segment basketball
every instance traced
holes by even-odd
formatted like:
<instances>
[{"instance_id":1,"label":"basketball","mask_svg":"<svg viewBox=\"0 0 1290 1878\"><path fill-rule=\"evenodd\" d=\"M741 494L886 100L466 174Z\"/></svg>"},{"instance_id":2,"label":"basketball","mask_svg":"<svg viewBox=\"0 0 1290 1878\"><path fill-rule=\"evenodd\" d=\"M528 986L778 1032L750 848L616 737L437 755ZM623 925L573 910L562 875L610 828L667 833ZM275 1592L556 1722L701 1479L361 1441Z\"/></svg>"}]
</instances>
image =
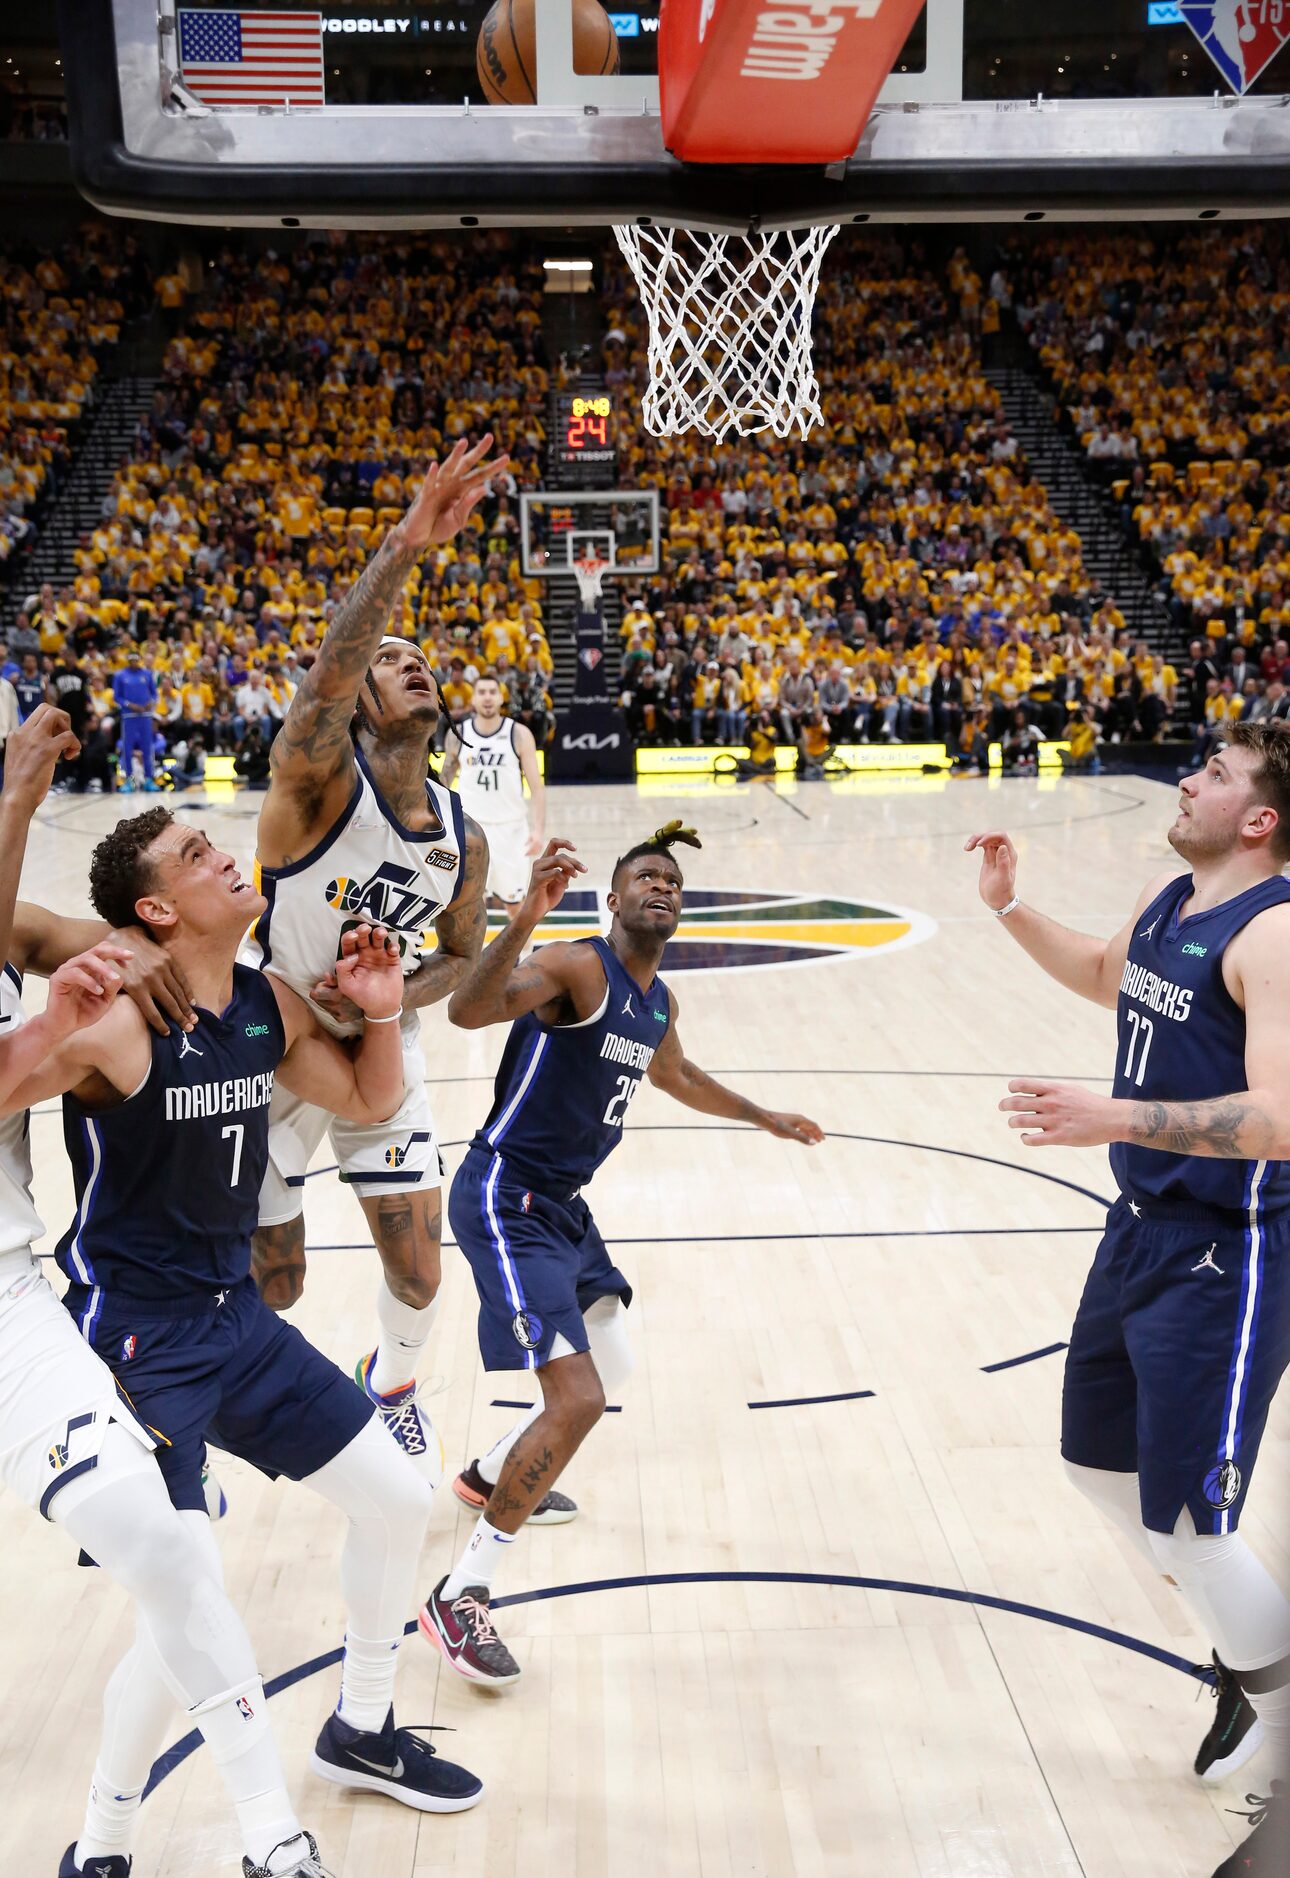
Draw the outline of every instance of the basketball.
<instances>
[{"instance_id":1,"label":"basketball","mask_svg":"<svg viewBox=\"0 0 1290 1878\"><path fill-rule=\"evenodd\" d=\"M491 104L535 104L535 0L496 0L482 25L477 43L476 69L487 100ZM619 70L619 44L609 17L597 0L573 0L573 70L580 76L612 75Z\"/></svg>"}]
</instances>

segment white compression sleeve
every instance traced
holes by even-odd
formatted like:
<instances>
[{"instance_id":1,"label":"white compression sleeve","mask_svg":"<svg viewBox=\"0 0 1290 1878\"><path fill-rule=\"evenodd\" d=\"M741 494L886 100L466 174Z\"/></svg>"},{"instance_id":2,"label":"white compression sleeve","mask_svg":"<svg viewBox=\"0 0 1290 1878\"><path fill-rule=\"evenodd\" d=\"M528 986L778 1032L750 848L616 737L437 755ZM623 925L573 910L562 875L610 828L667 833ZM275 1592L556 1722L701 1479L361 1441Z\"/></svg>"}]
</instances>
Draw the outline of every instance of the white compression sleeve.
<instances>
[{"instance_id":1,"label":"white compression sleeve","mask_svg":"<svg viewBox=\"0 0 1290 1878\"><path fill-rule=\"evenodd\" d=\"M175 1513L153 1459L121 1428L106 1433L95 1474L86 1477L86 1494L72 1498L58 1517L84 1549L133 1594L139 1615L136 1642L110 1677L105 1694L103 1736L78 1851L78 1862L128 1850L142 1788L175 1720L177 1705L186 1708L211 1749L237 1815L245 1852L257 1863L300 1830L287 1794L250 1640L223 1589L220 1555L205 1513ZM145 1462L141 1471L132 1466L133 1455Z\"/></svg>"},{"instance_id":2,"label":"white compression sleeve","mask_svg":"<svg viewBox=\"0 0 1290 1878\"><path fill-rule=\"evenodd\" d=\"M304 1482L342 1510L350 1522L342 1557L341 1577L350 1643L343 1665L339 1711L343 1720L365 1731L380 1730L392 1701L398 1653L406 1620L414 1604L416 1573L434 1493L378 1420L373 1417L340 1454Z\"/></svg>"},{"instance_id":3,"label":"white compression sleeve","mask_svg":"<svg viewBox=\"0 0 1290 1878\"><path fill-rule=\"evenodd\" d=\"M1147 1532L1142 1522L1138 1474L1090 1468L1063 1460L1063 1466L1070 1483L1099 1509L1153 1566L1157 1563Z\"/></svg>"}]
</instances>

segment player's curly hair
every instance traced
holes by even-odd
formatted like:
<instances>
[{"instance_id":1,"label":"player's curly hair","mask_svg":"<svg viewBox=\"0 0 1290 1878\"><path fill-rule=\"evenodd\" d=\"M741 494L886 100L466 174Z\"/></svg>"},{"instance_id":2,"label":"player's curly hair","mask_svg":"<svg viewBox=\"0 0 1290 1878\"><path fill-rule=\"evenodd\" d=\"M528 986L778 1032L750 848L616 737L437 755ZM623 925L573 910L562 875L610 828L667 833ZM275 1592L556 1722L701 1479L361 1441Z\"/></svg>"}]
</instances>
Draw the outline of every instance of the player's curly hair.
<instances>
[{"instance_id":1,"label":"player's curly hair","mask_svg":"<svg viewBox=\"0 0 1290 1878\"><path fill-rule=\"evenodd\" d=\"M1270 839L1271 853L1283 862L1290 861L1290 723L1279 721L1237 721L1224 731L1224 741L1229 745L1247 750L1256 759L1250 782L1254 789L1278 815L1278 824Z\"/></svg>"},{"instance_id":2,"label":"player's curly hair","mask_svg":"<svg viewBox=\"0 0 1290 1878\"><path fill-rule=\"evenodd\" d=\"M673 848L678 844L700 849L702 844L695 829L684 826L679 819L671 822L656 830L653 835L629 849L615 861L610 885L616 888L620 870L636 858L652 854L663 854L674 860Z\"/></svg>"},{"instance_id":3,"label":"player's curly hair","mask_svg":"<svg viewBox=\"0 0 1290 1878\"><path fill-rule=\"evenodd\" d=\"M152 863L144 855L157 836L174 821L169 809L158 806L121 821L93 850L90 867L90 898L96 912L114 928L139 924L136 902L151 890L153 883Z\"/></svg>"}]
</instances>

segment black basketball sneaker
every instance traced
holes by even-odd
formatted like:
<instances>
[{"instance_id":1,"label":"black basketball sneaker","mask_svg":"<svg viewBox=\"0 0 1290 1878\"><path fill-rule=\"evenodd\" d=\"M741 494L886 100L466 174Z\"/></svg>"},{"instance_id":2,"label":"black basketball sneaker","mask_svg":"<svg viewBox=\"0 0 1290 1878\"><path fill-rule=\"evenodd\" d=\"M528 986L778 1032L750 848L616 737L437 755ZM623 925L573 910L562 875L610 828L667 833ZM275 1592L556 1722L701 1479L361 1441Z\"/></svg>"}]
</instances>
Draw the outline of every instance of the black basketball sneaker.
<instances>
[{"instance_id":1,"label":"black basketball sneaker","mask_svg":"<svg viewBox=\"0 0 1290 1878\"><path fill-rule=\"evenodd\" d=\"M1232 1671L1228 1669L1215 1652L1212 1659L1214 1676L1211 1692L1216 1700L1216 1710L1212 1724L1201 1745L1194 1764L1194 1772L1206 1783L1217 1783L1244 1765L1258 1749L1264 1739L1261 1724Z\"/></svg>"}]
</instances>

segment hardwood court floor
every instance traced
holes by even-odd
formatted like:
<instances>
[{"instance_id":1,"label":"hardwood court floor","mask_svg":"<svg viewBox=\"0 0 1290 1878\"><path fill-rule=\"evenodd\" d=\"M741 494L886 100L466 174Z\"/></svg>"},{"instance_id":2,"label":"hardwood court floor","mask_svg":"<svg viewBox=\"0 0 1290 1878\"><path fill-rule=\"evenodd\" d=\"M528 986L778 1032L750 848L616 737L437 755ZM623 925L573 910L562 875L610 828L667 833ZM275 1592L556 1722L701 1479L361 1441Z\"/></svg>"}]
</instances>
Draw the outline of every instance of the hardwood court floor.
<instances>
[{"instance_id":1,"label":"hardwood court floor","mask_svg":"<svg viewBox=\"0 0 1290 1878\"><path fill-rule=\"evenodd\" d=\"M638 1375L563 1482L584 1507L576 1524L523 1537L498 1590L519 1599L498 1618L526 1671L517 1687L491 1696L457 1681L417 1637L402 1656L399 1717L456 1727L435 1740L488 1783L477 1810L442 1820L325 1787L306 1771L308 1751L337 1687L334 1665L301 1677L271 1705L301 1811L339 1878L951 1878L1206 1878L1242 1827L1224 1811L1268 1776L1258 1763L1213 1795L1192 1781L1189 1762L1213 1710L1181 1668L1208 1653L1179 1600L1064 1486L1057 1455L1061 1351L1000 1368L1065 1340L1111 1186L1104 1151L1023 1151L994 1110L1007 1076L1024 1071L1106 1081L1113 1065L1112 1016L1061 993L1017 952L979 903L964 834L1002 823L1019 839L1022 892L1054 916L1109 934L1167 851L1174 790L1137 778L1007 783L917 779L838 784L553 791L549 826L576 839L601 885L617 851L676 813L698 824L706 846L685 862L689 886L859 902L811 914L843 948L828 961L675 976L689 1054L766 1104L811 1112L831 1135L814 1153L690 1116L646 1085L593 1197L599 1221L634 1283ZM76 1571L63 1538L7 1500L0 1504L0 1779L9 1870L49 1875L78 1826L104 1677L127 1639L126 1601L97 1574ZM325 1657L340 1642L339 1517L304 1491L222 1463L232 1513L220 1529L229 1582L271 1679ZM370 1341L377 1273L354 1200L325 1172L306 1191L311 1271L299 1323L344 1365ZM453 1464L493 1442L530 1386L479 1374L468 1269L451 1249L429 1365L442 1380L434 1408ZM214 1776L199 1753L170 1773L145 1805L135 1878L237 1873L237 1846ZM485 1110L502 1033L460 1034L436 1011L424 1023L427 1070L450 1171ZM89 853L115 804L52 801L32 842L27 891L79 909ZM1245 1529L1284 1580L1289 1425L1283 1401L1265 1446ZM53 1112L33 1119L40 1207L56 1232L70 1210L58 1119ZM245 862L253 846L255 803L243 797L181 809ZM421 1567L427 1591L457 1551L471 1520L444 1489Z\"/></svg>"}]
</instances>

